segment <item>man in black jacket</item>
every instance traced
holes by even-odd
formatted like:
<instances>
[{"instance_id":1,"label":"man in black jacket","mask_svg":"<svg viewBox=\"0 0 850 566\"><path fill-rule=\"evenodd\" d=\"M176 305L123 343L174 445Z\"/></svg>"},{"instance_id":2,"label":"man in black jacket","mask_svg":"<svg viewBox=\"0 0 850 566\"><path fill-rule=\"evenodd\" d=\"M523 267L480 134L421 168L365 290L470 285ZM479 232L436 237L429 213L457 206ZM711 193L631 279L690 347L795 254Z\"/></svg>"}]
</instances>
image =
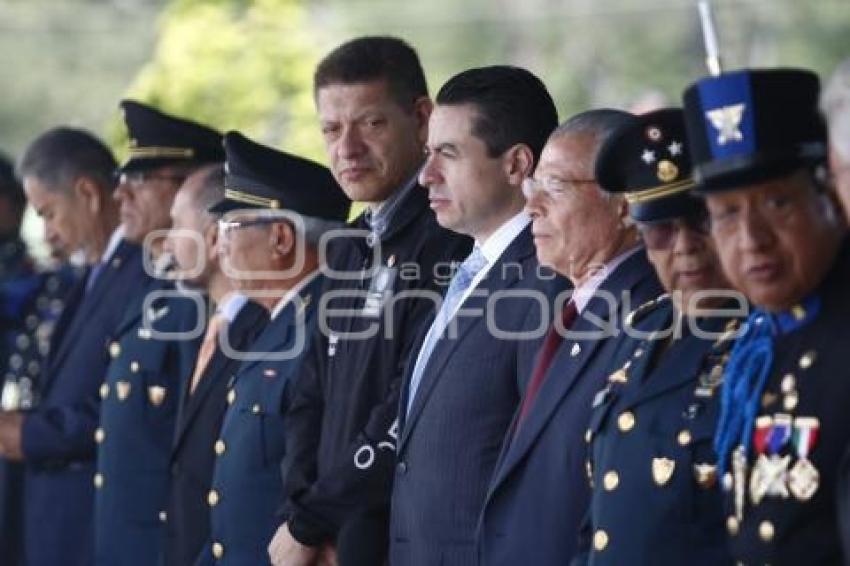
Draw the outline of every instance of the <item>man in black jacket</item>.
<instances>
[{"instance_id":1,"label":"man in black jacket","mask_svg":"<svg viewBox=\"0 0 850 566\"><path fill-rule=\"evenodd\" d=\"M318 65L314 82L315 96L331 170L349 198L368 204L365 214L350 226L356 233L334 240L328 250L329 282L323 295L315 341L297 382L288 417L287 459L284 463L285 493L284 522L268 548L274 565L298 566L311 563L321 554L337 554L340 564L380 565L386 557L388 508L395 454L399 389L402 371L422 322L428 318L450 277L451 262L466 256L471 242L440 227L429 209L426 191L417 184L431 107L424 75L415 50L398 39L383 37L358 38L337 48Z\"/></svg>"}]
</instances>

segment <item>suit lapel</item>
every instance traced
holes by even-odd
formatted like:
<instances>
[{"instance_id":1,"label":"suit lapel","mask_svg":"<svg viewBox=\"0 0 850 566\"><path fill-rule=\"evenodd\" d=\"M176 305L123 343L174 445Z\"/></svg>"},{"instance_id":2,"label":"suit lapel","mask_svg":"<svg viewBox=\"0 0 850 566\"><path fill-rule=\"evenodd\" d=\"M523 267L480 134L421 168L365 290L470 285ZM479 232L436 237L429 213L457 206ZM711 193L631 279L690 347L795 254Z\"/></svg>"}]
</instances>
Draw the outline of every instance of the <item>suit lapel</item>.
<instances>
[{"instance_id":1,"label":"suit lapel","mask_svg":"<svg viewBox=\"0 0 850 566\"><path fill-rule=\"evenodd\" d=\"M399 451L403 448L432 391L443 375L443 370L455 351L470 331L485 320L482 316L467 316L459 320L457 326L457 337L453 339L439 338L427 363L409 415L405 419ZM506 249L500 258L492 265L487 274L474 290L479 292L469 296L460 306L461 309L485 309L489 297L493 292L512 287L519 279L518 270L512 269L503 271L502 266L511 263L521 263L535 253L530 227L526 227ZM404 400L408 398L409 379L406 379ZM411 376L415 361L415 357L409 372ZM406 411L407 402L401 408L402 412Z\"/></svg>"},{"instance_id":2,"label":"suit lapel","mask_svg":"<svg viewBox=\"0 0 850 566\"><path fill-rule=\"evenodd\" d=\"M565 340L557 351L533 406L513 439L507 438L502 462L498 466L492 486L497 486L529 451L565 398L572 389L605 340L593 339L589 340ZM648 279L654 277L654 273L646 258L645 251L638 251L617 267L614 271L599 287L599 291L607 292L620 299L625 292L631 292ZM585 313L590 313L603 320L612 321L621 315L621 311L610 312L610 302L593 297L570 330L581 331L600 330ZM572 355L574 344L579 344L581 351L576 357Z\"/></svg>"}]
</instances>

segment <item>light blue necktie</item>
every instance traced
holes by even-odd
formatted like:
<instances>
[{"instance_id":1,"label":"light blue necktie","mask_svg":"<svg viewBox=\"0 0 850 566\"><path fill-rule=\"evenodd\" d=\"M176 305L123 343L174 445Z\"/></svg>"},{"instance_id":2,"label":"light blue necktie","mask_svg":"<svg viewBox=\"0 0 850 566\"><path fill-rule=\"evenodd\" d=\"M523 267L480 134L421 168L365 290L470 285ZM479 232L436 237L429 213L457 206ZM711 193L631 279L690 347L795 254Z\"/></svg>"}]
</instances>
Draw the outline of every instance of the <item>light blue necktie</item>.
<instances>
[{"instance_id":1,"label":"light blue necktie","mask_svg":"<svg viewBox=\"0 0 850 566\"><path fill-rule=\"evenodd\" d=\"M424 342L410 381L407 409L408 414L412 406L425 368L437 342L442 336L452 319L453 314L460 300L476 276L487 264L487 260L477 245L472 252L459 267L453 277L446 295Z\"/></svg>"}]
</instances>

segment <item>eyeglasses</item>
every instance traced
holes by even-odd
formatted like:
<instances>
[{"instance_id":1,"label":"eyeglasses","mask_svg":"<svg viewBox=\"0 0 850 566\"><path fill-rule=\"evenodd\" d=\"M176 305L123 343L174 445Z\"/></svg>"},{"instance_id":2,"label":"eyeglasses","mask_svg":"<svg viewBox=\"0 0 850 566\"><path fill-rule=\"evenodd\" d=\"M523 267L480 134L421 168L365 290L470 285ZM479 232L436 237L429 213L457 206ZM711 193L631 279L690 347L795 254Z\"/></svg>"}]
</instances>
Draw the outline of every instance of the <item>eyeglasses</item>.
<instances>
[{"instance_id":1,"label":"eyeglasses","mask_svg":"<svg viewBox=\"0 0 850 566\"><path fill-rule=\"evenodd\" d=\"M674 219L656 222L638 223L638 228L642 236L644 243L648 249L655 250L669 249L674 243L676 238L681 230L687 230L704 237L710 233L710 224L708 212L701 212Z\"/></svg>"},{"instance_id":2,"label":"eyeglasses","mask_svg":"<svg viewBox=\"0 0 850 566\"><path fill-rule=\"evenodd\" d=\"M588 184L594 184L598 181L594 179L574 179L568 180L552 177L548 177L540 180L529 177L524 180L522 186L522 190L523 194L527 200L532 198L536 192L542 192L549 197L555 199L578 190L581 185Z\"/></svg>"},{"instance_id":3,"label":"eyeglasses","mask_svg":"<svg viewBox=\"0 0 850 566\"><path fill-rule=\"evenodd\" d=\"M252 219L227 221L223 220L219 220L218 225L218 229L220 237L227 237L235 231L237 230L255 226L259 226L271 224L277 222L281 222L281 219L277 218L256 218Z\"/></svg>"},{"instance_id":4,"label":"eyeglasses","mask_svg":"<svg viewBox=\"0 0 850 566\"><path fill-rule=\"evenodd\" d=\"M136 189L148 183L159 181L163 181L172 182L176 184L182 183L186 178L185 176L160 174L142 171L130 172L120 173L117 178L119 184L127 186L133 189Z\"/></svg>"}]
</instances>

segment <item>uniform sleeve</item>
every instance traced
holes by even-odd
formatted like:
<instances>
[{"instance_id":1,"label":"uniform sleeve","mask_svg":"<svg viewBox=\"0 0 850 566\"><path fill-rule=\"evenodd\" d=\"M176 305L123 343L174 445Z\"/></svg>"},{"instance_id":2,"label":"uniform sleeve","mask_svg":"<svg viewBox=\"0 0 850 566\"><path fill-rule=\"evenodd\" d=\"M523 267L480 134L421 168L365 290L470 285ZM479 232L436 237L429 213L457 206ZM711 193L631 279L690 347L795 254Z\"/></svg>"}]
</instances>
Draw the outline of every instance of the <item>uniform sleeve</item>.
<instances>
[{"instance_id":1,"label":"uniform sleeve","mask_svg":"<svg viewBox=\"0 0 850 566\"><path fill-rule=\"evenodd\" d=\"M427 298L404 300L407 310L401 324L403 331L399 336L399 348L394 375L383 402L372 409L366 425L346 448L334 467L299 493L294 493L290 500L289 529L295 539L308 546L316 546L333 537L353 510L361 507L388 505L391 492L391 486L396 460L396 444L398 436L399 401L405 367L413 349L418 342L423 323L430 319L435 303ZM423 247L433 256L419 258L423 273L430 274L434 264L462 258L469 250L468 240L457 238L448 243ZM433 278L418 288L442 294L442 289ZM322 350L313 354L321 356ZM301 376L313 378L308 373ZM313 386L313 394L318 393Z\"/></svg>"},{"instance_id":2,"label":"uniform sleeve","mask_svg":"<svg viewBox=\"0 0 850 566\"><path fill-rule=\"evenodd\" d=\"M22 448L25 459L31 463L48 463L53 460L59 461L92 458L95 453L94 433L98 424L98 412L99 404L97 398L91 398L71 405L43 407L26 415L22 427Z\"/></svg>"}]
</instances>

